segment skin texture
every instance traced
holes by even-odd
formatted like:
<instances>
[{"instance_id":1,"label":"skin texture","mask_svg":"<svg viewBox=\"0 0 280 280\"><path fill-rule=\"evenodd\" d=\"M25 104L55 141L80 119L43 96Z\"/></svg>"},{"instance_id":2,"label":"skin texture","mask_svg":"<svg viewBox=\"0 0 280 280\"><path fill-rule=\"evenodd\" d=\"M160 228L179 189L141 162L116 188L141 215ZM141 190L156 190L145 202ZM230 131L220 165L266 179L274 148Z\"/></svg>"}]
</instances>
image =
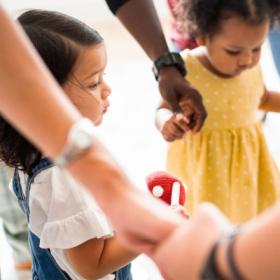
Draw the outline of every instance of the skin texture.
<instances>
[{"instance_id":1,"label":"skin texture","mask_svg":"<svg viewBox=\"0 0 280 280\"><path fill-rule=\"evenodd\" d=\"M231 229L230 224L221 212L214 205L202 204L194 215L189 221L177 229L151 256L162 271L162 273L167 280L183 280L187 279L194 280L198 279L203 265L215 241ZM264 213L254 220L242 226L242 230L235 242L234 249L235 263L245 279L253 279L260 280L271 279L275 280L279 278L280 270L279 263L280 251L275 249L280 246L279 233L280 235L280 209L278 204ZM218 248L217 253L217 266L220 273L226 279L231 279L226 259L226 252L228 244L227 240L223 240ZM165 266L168 262L168 268Z\"/></svg>"},{"instance_id":2,"label":"skin texture","mask_svg":"<svg viewBox=\"0 0 280 280\"><path fill-rule=\"evenodd\" d=\"M108 98L111 92L110 88L104 80L104 73L107 62L107 56L104 44L100 44L92 47L83 48L80 53L81 54L71 75L69 81L67 81L63 87L64 90L72 102L82 115L92 120L95 125L99 125L102 121L103 116L109 108L110 103Z\"/></svg>"}]
</instances>

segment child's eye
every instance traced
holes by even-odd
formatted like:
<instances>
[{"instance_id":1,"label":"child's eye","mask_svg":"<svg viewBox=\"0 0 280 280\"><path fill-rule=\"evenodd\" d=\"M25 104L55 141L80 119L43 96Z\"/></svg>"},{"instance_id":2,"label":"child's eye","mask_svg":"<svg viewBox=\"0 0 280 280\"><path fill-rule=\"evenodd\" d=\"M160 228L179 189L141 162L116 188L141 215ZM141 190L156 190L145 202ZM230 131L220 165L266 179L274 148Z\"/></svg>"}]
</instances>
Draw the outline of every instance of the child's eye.
<instances>
[{"instance_id":1,"label":"child's eye","mask_svg":"<svg viewBox=\"0 0 280 280\"><path fill-rule=\"evenodd\" d=\"M230 55L235 56L240 54L240 51L226 50L226 52Z\"/></svg>"},{"instance_id":2,"label":"child's eye","mask_svg":"<svg viewBox=\"0 0 280 280\"><path fill-rule=\"evenodd\" d=\"M96 83L95 83L88 86L89 89L93 90L97 88L100 83L100 82Z\"/></svg>"},{"instance_id":3,"label":"child's eye","mask_svg":"<svg viewBox=\"0 0 280 280\"><path fill-rule=\"evenodd\" d=\"M260 51L262 49L259 47L254 49L253 48L253 52L255 52L255 53Z\"/></svg>"}]
</instances>

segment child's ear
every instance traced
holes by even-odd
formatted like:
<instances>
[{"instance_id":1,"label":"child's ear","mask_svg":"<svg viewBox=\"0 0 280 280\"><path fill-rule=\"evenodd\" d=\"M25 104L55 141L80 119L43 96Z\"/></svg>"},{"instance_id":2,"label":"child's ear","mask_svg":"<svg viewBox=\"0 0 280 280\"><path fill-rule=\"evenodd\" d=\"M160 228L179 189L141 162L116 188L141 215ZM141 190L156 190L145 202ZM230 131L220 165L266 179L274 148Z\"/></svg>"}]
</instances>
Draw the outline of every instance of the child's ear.
<instances>
[{"instance_id":1,"label":"child's ear","mask_svg":"<svg viewBox=\"0 0 280 280\"><path fill-rule=\"evenodd\" d=\"M203 36L199 36L195 38L196 42L198 45L199 46L204 46L206 43L206 38Z\"/></svg>"}]
</instances>

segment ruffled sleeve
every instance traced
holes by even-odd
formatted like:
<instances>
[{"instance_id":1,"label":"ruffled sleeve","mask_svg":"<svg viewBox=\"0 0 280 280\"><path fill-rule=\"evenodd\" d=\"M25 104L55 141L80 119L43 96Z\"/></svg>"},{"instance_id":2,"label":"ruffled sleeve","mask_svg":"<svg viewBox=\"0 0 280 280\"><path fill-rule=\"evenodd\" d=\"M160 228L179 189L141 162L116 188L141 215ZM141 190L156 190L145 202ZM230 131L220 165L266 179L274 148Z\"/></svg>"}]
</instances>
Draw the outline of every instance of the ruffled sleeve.
<instances>
[{"instance_id":1,"label":"ruffled sleeve","mask_svg":"<svg viewBox=\"0 0 280 280\"><path fill-rule=\"evenodd\" d=\"M73 177L66 172L57 167L53 167L39 174L33 184L30 193L30 229L40 237L40 248L52 248L67 249L78 246L90 239L97 238L108 237L113 235L113 230L108 220L96 202Z\"/></svg>"}]
</instances>

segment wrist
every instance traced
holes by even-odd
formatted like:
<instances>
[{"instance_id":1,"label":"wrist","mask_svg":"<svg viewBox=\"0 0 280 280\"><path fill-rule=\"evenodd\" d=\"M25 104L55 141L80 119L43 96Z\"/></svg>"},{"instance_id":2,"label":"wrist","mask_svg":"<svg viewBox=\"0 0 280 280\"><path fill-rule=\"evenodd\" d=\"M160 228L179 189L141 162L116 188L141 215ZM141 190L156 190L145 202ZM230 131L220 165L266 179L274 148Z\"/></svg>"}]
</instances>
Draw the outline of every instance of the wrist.
<instances>
[{"instance_id":1,"label":"wrist","mask_svg":"<svg viewBox=\"0 0 280 280\"><path fill-rule=\"evenodd\" d=\"M217 255L216 262L217 268L221 276L225 279L239 280L243 280L245 279L241 272L240 272L235 256L235 246L237 238L238 237L240 232L240 228L239 227L235 227L232 231L225 236L219 243L219 245L217 249Z\"/></svg>"},{"instance_id":2,"label":"wrist","mask_svg":"<svg viewBox=\"0 0 280 280\"><path fill-rule=\"evenodd\" d=\"M158 57L154 62L153 67L152 69L155 76L155 78L158 82L160 76L164 73L171 69L176 71L182 75L183 77L186 76L187 72L184 61L179 53L171 52L167 52Z\"/></svg>"},{"instance_id":3,"label":"wrist","mask_svg":"<svg viewBox=\"0 0 280 280\"><path fill-rule=\"evenodd\" d=\"M227 261L226 255L228 242L225 239L221 241L217 249L217 256L216 258L217 268L220 274L223 278L224 279L230 279L230 273L228 269L227 263L226 259Z\"/></svg>"},{"instance_id":4,"label":"wrist","mask_svg":"<svg viewBox=\"0 0 280 280\"><path fill-rule=\"evenodd\" d=\"M165 67L161 69L160 70L158 74L158 81L160 81L160 80L165 78L166 77L170 78L170 73L173 77L173 75L178 75L178 73L181 77L181 74L176 67L171 66L169 67Z\"/></svg>"},{"instance_id":5,"label":"wrist","mask_svg":"<svg viewBox=\"0 0 280 280\"><path fill-rule=\"evenodd\" d=\"M173 116L173 112L166 108L161 108L157 110L156 115L155 123L158 130L161 131L166 122Z\"/></svg>"},{"instance_id":6,"label":"wrist","mask_svg":"<svg viewBox=\"0 0 280 280\"><path fill-rule=\"evenodd\" d=\"M238 237L241 228L235 226L231 231L223 234L216 240L212 247L204 264L201 274L201 279L204 280L214 279L221 280L229 279L234 280L243 280L245 279L242 275L236 263L234 252L234 247L237 235Z\"/></svg>"}]
</instances>

